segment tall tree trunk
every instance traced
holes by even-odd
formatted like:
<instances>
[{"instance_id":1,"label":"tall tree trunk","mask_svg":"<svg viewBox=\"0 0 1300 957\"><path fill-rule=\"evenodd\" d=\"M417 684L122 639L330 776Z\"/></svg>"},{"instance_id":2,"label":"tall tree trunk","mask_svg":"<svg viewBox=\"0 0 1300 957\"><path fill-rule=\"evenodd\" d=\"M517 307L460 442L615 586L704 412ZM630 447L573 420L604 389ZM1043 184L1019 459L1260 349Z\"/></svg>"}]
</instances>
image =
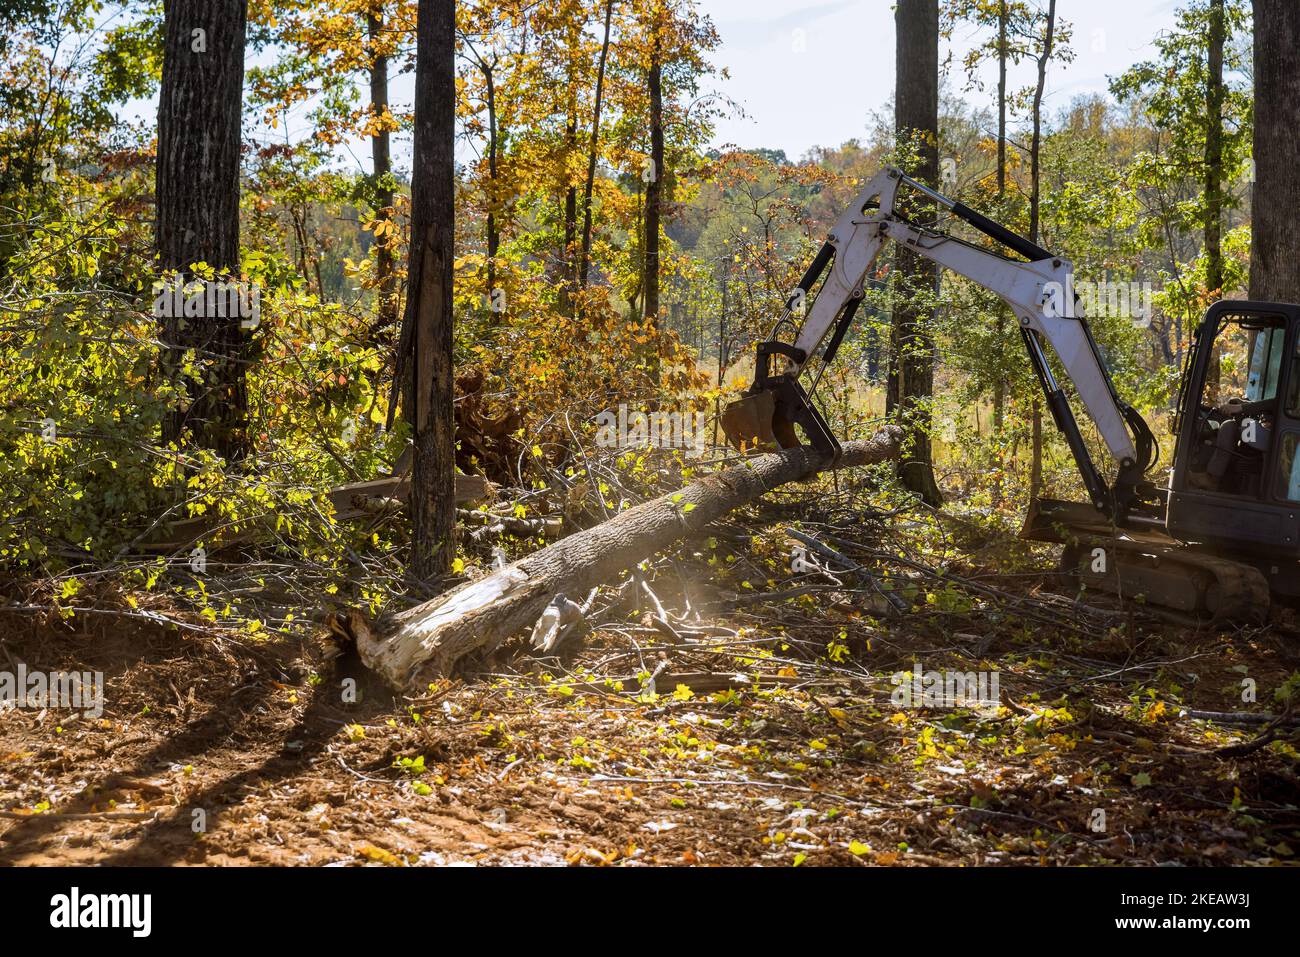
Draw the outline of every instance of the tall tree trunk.
<instances>
[{"instance_id":1,"label":"tall tree trunk","mask_svg":"<svg viewBox=\"0 0 1300 957\"><path fill-rule=\"evenodd\" d=\"M485 229L487 250L487 284L486 293L489 302L493 302L496 285L496 261L500 242L497 209L499 195L498 172L499 137L494 69L492 65L484 63L483 67L487 96L489 127L488 155L489 183ZM494 310L492 314L494 319L499 314Z\"/></svg>"},{"instance_id":2,"label":"tall tree trunk","mask_svg":"<svg viewBox=\"0 0 1300 957\"><path fill-rule=\"evenodd\" d=\"M418 0L414 148L412 170L411 231L408 298L403 324L410 328L411 400L406 410L413 423L414 445L411 500L412 537L411 574L424 583L448 572L453 558L454 494L454 440L452 354L452 305L454 242L455 0Z\"/></svg>"},{"instance_id":3,"label":"tall tree trunk","mask_svg":"<svg viewBox=\"0 0 1300 957\"><path fill-rule=\"evenodd\" d=\"M1006 187L1006 133L1007 103L1006 93L1008 50L1007 40L1008 18L1007 0L1000 0L998 19L998 129L996 182L999 202L1004 198Z\"/></svg>"},{"instance_id":4,"label":"tall tree trunk","mask_svg":"<svg viewBox=\"0 0 1300 957\"><path fill-rule=\"evenodd\" d=\"M584 188L583 201L584 214L581 247L578 270L578 287L585 289L587 284L592 240L592 203L595 175L599 152L599 136L604 80L610 41L610 29L614 0L607 0L604 21L604 31L597 72L594 100L592 126L589 148L587 174Z\"/></svg>"},{"instance_id":5,"label":"tall tree trunk","mask_svg":"<svg viewBox=\"0 0 1300 957\"><path fill-rule=\"evenodd\" d=\"M155 238L161 272L187 278L190 265L202 261L237 280L239 273L239 177L246 14L245 0L166 0L164 54L159 101ZM181 442L188 432L198 444L234 461L247 453L247 408L244 337L240 316L209 316L167 316L163 330L163 375L176 378L186 353L192 350L201 372L201 382L185 377L188 402L163 420L163 440Z\"/></svg>"},{"instance_id":6,"label":"tall tree trunk","mask_svg":"<svg viewBox=\"0 0 1300 957\"><path fill-rule=\"evenodd\" d=\"M1225 36L1223 0L1210 0L1207 37L1206 124L1204 143L1204 204L1203 246L1206 263L1206 293L1214 299L1222 298L1223 264L1221 242L1221 224L1223 201L1221 189L1222 173L1222 109L1224 96L1223 73L1223 51ZM1214 344L1207 376L1207 387L1213 395L1218 393L1221 376L1220 349Z\"/></svg>"},{"instance_id":7,"label":"tall tree trunk","mask_svg":"<svg viewBox=\"0 0 1300 957\"><path fill-rule=\"evenodd\" d=\"M1300 303L1300 134L1300 8L1293 0L1254 0L1254 136L1255 180L1253 189L1250 299Z\"/></svg>"},{"instance_id":8,"label":"tall tree trunk","mask_svg":"<svg viewBox=\"0 0 1300 957\"><path fill-rule=\"evenodd\" d=\"M1037 80L1032 108L1032 134L1030 152L1031 175L1030 216L1030 238L1035 244L1040 242L1040 159L1042 103L1045 87L1047 67L1052 53L1055 25L1056 0L1049 0L1044 37L1044 45L1038 60ZM1042 486L1042 409L1039 397L1035 394L1032 407L1032 434L1030 492L1031 499L1037 498Z\"/></svg>"},{"instance_id":9,"label":"tall tree trunk","mask_svg":"<svg viewBox=\"0 0 1300 957\"><path fill-rule=\"evenodd\" d=\"M580 48L585 21L571 23L568 38L567 104L565 138L565 159L562 178L565 185L563 211L563 247L560 263L562 277L559 289L558 303L561 314L576 318L577 313L574 295L578 287L578 192L571 167L572 158L576 156L578 149L578 96Z\"/></svg>"},{"instance_id":10,"label":"tall tree trunk","mask_svg":"<svg viewBox=\"0 0 1300 957\"><path fill-rule=\"evenodd\" d=\"M913 144L920 155L909 173L932 188L938 185L938 0L898 0L896 8L896 135L900 145ZM935 349L931 329L932 311L901 304L895 307L891 326L890 385L886 403L905 420L909 430L909 446L898 469L901 482L933 506L943 501L933 474L929 402L933 392ZM900 291L904 297L917 294L932 296L938 285L938 266L902 248L895 253Z\"/></svg>"},{"instance_id":11,"label":"tall tree trunk","mask_svg":"<svg viewBox=\"0 0 1300 957\"><path fill-rule=\"evenodd\" d=\"M565 201L563 215L563 281L560 292L560 307L562 314L574 316L573 294L578 285L577 187L570 182L565 192ZM577 147L576 104L571 104L566 136L567 152L571 154L575 152ZM566 164L566 177L570 173Z\"/></svg>"},{"instance_id":12,"label":"tall tree trunk","mask_svg":"<svg viewBox=\"0 0 1300 957\"><path fill-rule=\"evenodd\" d=\"M999 215L1006 215L1004 205L1006 189L1006 125L1007 111L1006 88L1008 51L1007 42L1008 13L1006 0L1000 0L998 15L998 123L996 169L997 195ZM1006 385L1005 380L999 379L994 388L993 427L995 435L1001 436L1005 419ZM995 322L997 347L1000 353L1006 340L1006 308L1000 301L996 306L996 318Z\"/></svg>"},{"instance_id":13,"label":"tall tree trunk","mask_svg":"<svg viewBox=\"0 0 1300 957\"><path fill-rule=\"evenodd\" d=\"M577 186L573 176L572 162L578 151L578 92L580 60L580 44L585 23L570 22L567 45L566 122L564 144L564 159L561 176L564 197L562 213L563 223L562 249L557 262L561 274L558 292L558 306L561 314L576 318L576 308L574 294L578 287L578 255Z\"/></svg>"},{"instance_id":14,"label":"tall tree trunk","mask_svg":"<svg viewBox=\"0 0 1300 957\"><path fill-rule=\"evenodd\" d=\"M386 125L376 130L371 138L374 193L377 220L390 223L394 196L392 185L391 135ZM389 328L397 322L397 304L391 234L386 230L376 249L376 270L378 301L378 318L376 330ZM370 73L370 105L373 116L386 118L389 112L388 89L388 57L379 53L379 39L383 29L383 22L380 15L372 14L367 17L368 35L372 50Z\"/></svg>"},{"instance_id":15,"label":"tall tree trunk","mask_svg":"<svg viewBox=\"0 0 1300 957\"><path fill-rule=\"evenodd\" d=\"M1210 0L1207 48L1206 121L1204 147L1204 192L1205 196L1204 247L1206 261L1207 291L1216 298L1220 296L1223 283L1223 265L1221 243L1221 224L1223 205L1222 188L1222 152L1223 130L1222 118L1224 95L1223 70L1223 53L1225 38L1225 29L1223 0Z\"/></svg>"},{"instance_id":16,"label":"tall tree trunk","mask_svg":"<svg viewBox=\"0 0 1300 957\"><path fill-rule=\"evenodd\" d=\"M661 198L664 172L664 142L661 64L659 58L659 41L656 35L648 77L651 146L649 180L646 186L646 207L644 249L644 316L657 328L660 308L659 279Z\"/></svg>"},{"instance_id":17,"label":"tall tree trunk","mask_svg":"<svg viewBox=\"0 0 1300 957\"><path fill-rule=\"evenodd\" d=\"M1031 176L1030 217L1029 230L1032 241L1037 243L1039 239L1040 217L1040 164L1042 103L1045 90L1046 74L1053 47L1055 23L1056 0L1049 0L1045 26L1044 45L1037 62L1037 79L1032 106L1032 131L1030 152Z\"/></svg>"}]
</instances>

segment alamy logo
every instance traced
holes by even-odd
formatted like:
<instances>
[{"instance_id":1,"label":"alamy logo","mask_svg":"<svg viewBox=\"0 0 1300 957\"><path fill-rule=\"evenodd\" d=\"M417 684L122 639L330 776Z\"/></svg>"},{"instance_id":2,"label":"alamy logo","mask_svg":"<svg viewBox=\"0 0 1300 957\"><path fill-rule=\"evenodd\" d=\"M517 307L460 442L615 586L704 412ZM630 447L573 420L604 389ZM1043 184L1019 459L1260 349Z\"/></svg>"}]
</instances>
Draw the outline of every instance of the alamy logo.
<instances>
[{"instance_id":1,"label":"alamy logo","mask_svg":"<svg viewBox=\"0 0 1300 957\"><path fill-rule=\"evenodd\" d=\"M1082 316L1092 318L1119 318L1132 320L1139 327L1149 326L1154 313L1154 292L1151 282L1091 281L1075 281L1073 273L1069 273L1064 283L1053 281L1045 283L1043 289L1043 311L1046 316L1054 318ZM1076 298L1082 306L1082 313L1075 309Z\"/></svg>"},{"instance_id":2,"label":"alamy logo","mask_svg":"<svg viewBox=\"0 0 1300 957\"><path fill-rule=\"evenodd\" d=\"M891 681L895 688L891 695L891 703L900 708L967 708L991 715L996 714L1000 706L999 671L961 672L923 671L918 662L911 672L903 671L893 674Z\"/></svg>"},{"instance_id":3,"label":"alamy logo","mask_svg":"<svg viewBox=\"0 0 1300 957\"><path fill-rule=\"evenodd\" d=\"M628 411L626 403L618 405L617 413L607 409L596 417L597 428L596 443L598 447L623 449L634 448L685 449L691 457L704 454L706 434L706 415L702 412Z\"/></svg>"},{"instance_id":4,"label":"alamy logo","mask_svg":"<svg viewBox=\"0 0 1300 957\"><path fill-rule=\"evenodd\" d=\"M104 699L103 693L104 677L102 672L29 671L26 665L19 663L15 672L0 671L0 708L13 707L37 709L56 708L82 711L85 717L98 718L102 715Z\"/></svg>"},{"instance_id":5,"label":"alamy logo","mask_svg":"<svg viewBox=\"0 0 1300 957\"><path fill-rule=\"evenodd\" d=\"M259 284L236 281L219 281L193 280L187 283L175 279L164 283L154 299L152 313L155 318L239 318L241 328L254 330L260 323L260 288Z\"/></svg>"},{"instance_id":6,"label":"alamy logo","mask_svg":"<svg viewBox=\"0 0 1300 957\"><path fill-rule=\"evenodd\" d=\"M54 928L66 929L87 928L131 928L134 937L141 938L151 936L151 894L82 894L75 885L68 894L56 894L51 899L50 925Z\"/></svg>"}]
</instances>

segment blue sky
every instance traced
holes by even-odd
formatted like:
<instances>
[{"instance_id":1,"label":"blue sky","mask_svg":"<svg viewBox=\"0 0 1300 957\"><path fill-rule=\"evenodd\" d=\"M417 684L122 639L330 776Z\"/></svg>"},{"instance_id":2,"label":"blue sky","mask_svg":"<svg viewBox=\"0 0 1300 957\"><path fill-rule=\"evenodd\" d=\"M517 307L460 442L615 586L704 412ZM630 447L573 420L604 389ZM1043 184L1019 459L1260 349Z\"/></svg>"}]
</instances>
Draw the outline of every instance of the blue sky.
<instances>
[{"instance_id":1,"label":"blue sky","mask_svg":"<svg viewBox=\"0 0 1300 957\"><path fill-rule=\"evenodd\" d=\"M889 105L894 81L894 43L893 0L697 0L700 9L712 18L722 40L713 57L714 65L728 70L729 78L712 81L709 87L729 96L745 114L720 120L713 145L780 148L796 160L813 146L833 146L867 135L870 114ZM1153 38L1174 25L1176 0L1058 0L1058 15L1072 25L1075 60L1068 65L1053 64L1048 77L1046 105L1049 113L1066 106L1075 94L1107 90L1107 78L1154 54ZM965 92L960 56L980 39L967 27L941 48L940 55L953 54L952 88L974 102L992 103L989 93ZM369 171L369 148L355 142L339 152L342 163L359 171ZM125 113L151 127L156 117L156 98L132 103ZM414 81L409 75L395 78L391 95L394 103L410 103ZM395 137L394 162L400 167L410 167L410 136ZM1033 83L1033 66L1025 63L1008 78L1013 89ZM295 136L306 133L305 117L298 115L290 122ZM462 143L457 152L462 161L473 158L473 148ZM261 130L260 136L284 136ZM995 83L994 71L985 78Z\"/></svg>"},{"instance_id":2,"label":"blue sky","mask_svg":"<svg viewBox=\"0 0 1300 957\"><path fill-rule=\"evenodd\" d=\"M893 0L699 0L700 8L711 16L723 41L714 56L715 65L729 69L730 79L717 82L717 88L744 107L747 117L723 120L718 129L717 143L782 148L793 160L815 145L836 145L867 133L869 113L885 106L893 93L894 67ZM1107 78L1154 54L1153 38L1173 26L1177 4L1171 0L1058 0L1058 15L1073 25L1074 62L1066 66L1054 64L1048 76L1047 105L1049 112L1065 106L1075 94L1106 90ZM978 40L968 28L953 37L953 86L959 93L965 82L959 57ZM1023 66L1009 78L1012 88L1032 84L1032 66ZM974 91L966 96L973 102L984 95Z\"/></svg>"}]
</instances>

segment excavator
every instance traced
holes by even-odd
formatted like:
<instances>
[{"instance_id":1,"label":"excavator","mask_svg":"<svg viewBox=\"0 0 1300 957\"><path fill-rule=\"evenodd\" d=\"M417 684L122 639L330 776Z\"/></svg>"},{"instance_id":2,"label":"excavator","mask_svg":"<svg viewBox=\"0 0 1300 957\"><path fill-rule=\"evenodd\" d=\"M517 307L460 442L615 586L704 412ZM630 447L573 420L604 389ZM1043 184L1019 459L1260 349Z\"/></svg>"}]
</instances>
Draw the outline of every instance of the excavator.
<instances>
[{"instance_id":1,"label":"excavator","mask_svg":"<svg viewBox=\"0 0 1300 957\"><path fill-rule=\"evenodd\" d=\"M1168 481L1157 487L1151 476L1159 458L1158 441L1140 413L1120 396L1075 293L1071 262L892 167L879 170L837 222L790 297L767 339L757 344L754 380L742 396L723 410L722 424L729 441L744 452L806 445L834 457L841 447L800 380L820 354L821 368L833 361L853 322L874 262L889 241L985 287L1010 306L1048 410L1070 449L1090 502L1038 498L1031 503L1022 534L1025 539L1062 544L1062 570L1087 587L1141 601L1166 617L1194 624L1263 624L1274 608L1300 599L1300 305L1223 299L1210 306L1196 330L1179 386L1173 424L1176 446ZM1114 463L1104 474L1094 461L1067 393L1047 357L1051 351ZM958 219L993 242L976 245L909 214L910 208Z\"/></svg>"}]
</instances>

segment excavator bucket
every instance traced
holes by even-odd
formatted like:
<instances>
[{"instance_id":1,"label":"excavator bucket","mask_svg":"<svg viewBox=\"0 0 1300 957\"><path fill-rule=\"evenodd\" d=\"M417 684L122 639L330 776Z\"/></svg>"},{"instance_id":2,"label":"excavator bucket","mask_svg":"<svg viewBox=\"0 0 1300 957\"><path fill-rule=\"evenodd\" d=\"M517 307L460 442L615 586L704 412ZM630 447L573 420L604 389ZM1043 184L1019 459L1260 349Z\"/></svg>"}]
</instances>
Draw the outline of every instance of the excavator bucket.
<instances>
[{"instance_id":1,"label":"excavator bucket","mask_svg":"<svg viewBox=\"0 0 1300 957\"><path fill-rule=\"evenodd\" d=\"M792 448L799 444L793 425L778 413L775 392L763 390L745 396L728 404L722 412L721 423L728 442L742 452L757 451L774 451L784 448Z\"/></svg>"},{"instance_id":2,"label":"excavator bucket","mask_svg":"<svg viewBox=\"0 0 1300 957\"><path fill-rule=\"evenodd\" d=\"M1095 508L1085 503L1036 497L1031 500L1019 537L1026 540L1056 543L1066 542L1080 534L1108 534L1113 530L1110 521Z\"/></svg>"}]
</instances>

